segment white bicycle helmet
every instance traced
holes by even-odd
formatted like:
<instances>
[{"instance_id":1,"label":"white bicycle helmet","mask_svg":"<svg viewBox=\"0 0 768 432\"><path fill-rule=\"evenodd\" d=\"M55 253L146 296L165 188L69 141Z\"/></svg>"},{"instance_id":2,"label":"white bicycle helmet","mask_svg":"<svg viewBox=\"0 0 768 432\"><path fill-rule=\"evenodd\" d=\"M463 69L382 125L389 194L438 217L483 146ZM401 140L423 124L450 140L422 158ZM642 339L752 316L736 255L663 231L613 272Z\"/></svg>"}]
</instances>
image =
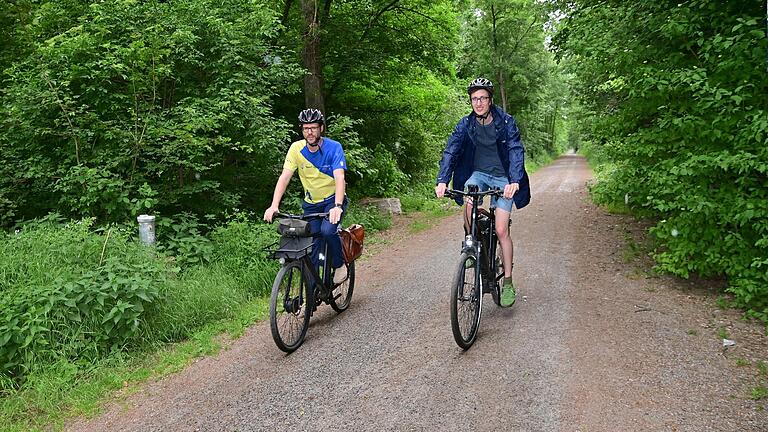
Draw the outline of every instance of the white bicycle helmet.
<instances>
[{"instance_id":1,"label":"white bicycle helmet","mask_svg":"<svg viewBox=\"0 0 768 432\"><path fill-rule=\"evenodd\" d=\"M321 111L317 109L306 109L299 112L298 120L300 124L315 123L324 124L324 117Z\"/></svg>"},{"instance_id":2,"label":"white bicycle helmet","mask_svg":"<svg viewBox=\"0 0 768 432\"><path fill-rule=\"evenodd\" d=\"M494 92L494 88L493 84L490 80L483 78L479 77L471 81L469 85L467 90L470 95L477 90L483 89L487 90L490 94L492 96Z\"/></svg>"}]
</instances>

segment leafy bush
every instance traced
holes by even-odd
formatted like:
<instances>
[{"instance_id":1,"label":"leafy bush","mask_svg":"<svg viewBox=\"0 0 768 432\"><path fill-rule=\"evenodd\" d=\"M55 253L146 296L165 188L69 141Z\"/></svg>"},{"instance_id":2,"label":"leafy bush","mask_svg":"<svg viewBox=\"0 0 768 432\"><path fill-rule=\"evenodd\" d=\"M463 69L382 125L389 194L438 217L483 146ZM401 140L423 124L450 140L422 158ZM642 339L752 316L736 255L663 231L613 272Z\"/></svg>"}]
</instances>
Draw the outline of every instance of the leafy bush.
<instances>
[{"instance_id":1,"label":"leafy bush","mask_svg":"<svg viewBox=\"0 0 768 432\"><path fill-rule=\"evenodd\" d=\"M130 344L153 304L163 297L167 271L163 263L155 258L150 251L129 240L129 236L118 229L110 229L105 236L89 233L91 220L82 220L62 227L49 223L25 226L20 232L3 236L0 240L0 311L0 356L5 378L19 379L36 367L54 362L59 358L90 360Z\"/></svg>"},{"instance_id":2,"label":"leafy bush","mask_svg":"<svg viewBox=\"0 0 768 432\"><path fill-rule=\"evenodd\" d=\"M57 223L58 216L28 223L16 233L0 237L0 361L5 372L0 375L0 389L11 389L37 373L65 363L88 364L124 351L140 350L147 345L182 340L206 324L235 316L245 303L268 293L277 270L277 261L267 259L263 249L278 238L273 226L249 220L248 216L240 214L227 223L214 229L208 240L199 233L201 226L193 217L183 217L167 224L171 234L166 241L174 245L163 248L164 253L174 253L175 260L152 248L142 246L135 240L135 230L112 226L93 231L92 219L64 224ZM185 265L181 275L173 270L180 261Z\"/></svg>"},{"instance_id":3,"label":"leafy bush","mask_svg":"<svg viewBox=\"0 0 768 432\"><path fill-rule=\"evenodd\" d=\"M344 217L343 223L346 227L351 224L356 223L363 225L367 232L372 232L386 230L392 225L392 217L388 214L383 213L373 206L361 206L354 204L348 207L347 213Z\"/></svg>"},{"instance_id":4,"label":"leafy bush","mask_svg":"<svg viewBox=\"0 0 768 432\"><path fill-rule=\"evenodd\" d=\"M655 255L660 269L687 278L692 272L705 276L717 274L726 275L737 305L746 308L749 314L768 321L768 165L768 98L768 77L765 73L765 56L768 40L762 27L764 12L756 2L694 0L671 7L651 2L597 2L584 0L576 1L556 41L567 67L575 76L574 84L583 104L584 136L591 154L607 167L598 169L599 182L592 190L597 200L617 207L626 205L636 213L662 220L651 231L660 243Z\"/></svg>"},{"instance_id":5,"label":"leafy bush","mask_svg":"<svg viewBox=\"0 0 768 432\"><path fill-rule=\"evenodd\" d=\"M200 222L197 217L188 213L176 215L172 217L157 217L156 222L156 234L157 250L173 259L181 269L194 265L206 263L210 261L213 250L210 240L202 234L208 230L207 226Z\"/></svg>"},{"instance_id":6,"label":"leafy bush","mask_svg":"<svg viewBox=\"0 0 768 432\"><path fill-rule=\"evenodd\" d=\"M300 74L299 66L274 43L280 28L278 13L261 1L207 0L176 2L107 0L96 2L25 2L11 23L17 26L12 38L17 56L7 68L3 67L0 140L3 151L0 167L0 208L3 196L15 203L18 217L33 218L54 210L74 217L95 216L101 221L120 221L126 213L149 206L170 214L186 210L205 215L237 206L244 198L262 189L261 170L277 159L281 151L275 143L287 141L288 124L272 116L273 100L298 88L292 83Z\"/></svg>"}]
</instances>

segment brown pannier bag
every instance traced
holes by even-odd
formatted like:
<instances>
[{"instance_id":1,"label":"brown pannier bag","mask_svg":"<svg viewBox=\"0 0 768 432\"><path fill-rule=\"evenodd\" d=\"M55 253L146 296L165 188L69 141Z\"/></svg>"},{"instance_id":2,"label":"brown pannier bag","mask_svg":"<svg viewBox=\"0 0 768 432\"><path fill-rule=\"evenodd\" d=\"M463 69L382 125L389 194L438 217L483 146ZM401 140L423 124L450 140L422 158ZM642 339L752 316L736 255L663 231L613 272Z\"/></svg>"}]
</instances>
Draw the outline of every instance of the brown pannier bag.
<instances>
[{"instance_id":1,"label":"brown pannier bag","mask_svg":"<svg viewBox=\"0 0 768 432\"><path fill-rule=\"evenodd\" d=\"M364 227L359 224L354 224L340 231L341 240L343 251L344 259L346 263L351 263L362 255L364 239Z\"/></svg>"}]
</instances>

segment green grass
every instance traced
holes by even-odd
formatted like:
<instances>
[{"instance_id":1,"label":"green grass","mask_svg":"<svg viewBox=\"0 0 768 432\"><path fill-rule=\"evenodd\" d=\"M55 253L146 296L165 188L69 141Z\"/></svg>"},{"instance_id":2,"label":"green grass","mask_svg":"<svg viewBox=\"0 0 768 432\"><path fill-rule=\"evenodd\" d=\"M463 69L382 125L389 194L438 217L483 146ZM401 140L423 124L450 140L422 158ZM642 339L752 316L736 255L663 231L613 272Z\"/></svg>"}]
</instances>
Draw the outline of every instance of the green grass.
<instances>
[{"instance_id":1,"label":"green grass","mask_svg":"<svg viewBox=\"0 0 768 432\"><path fill-rule=\"evenodd\" d=\"M743 358L737 358L735 361L736 365L740 367L751 365L749 364L751 363L747 360Z\"/></svg>"},{"instance_id":2,"label":"green grass","mask_svg":"<svg viewBox=\"0 0 768 432\"><path fill-rule=\"evenodd\" d=\"M758 385L752 389L750 398L757 401L766 398L768 398L768 387L767 387L763 385Z\"/></svg>"},{"instance_id":3,"label":"green grass","mask_svg":"<svg viewBox=\"0 0 768 432\"><path fill-rule=\"evenodd\" d=\"M91 365L79 365L75 363L62 362L37 375L32 375L22 390L4 398L0 413L1 430L9 432L55 430L61 429L68 418L81 415L89 417L98 414L103 403L115 397L123 398L138 390L140 384L181 371L196 358L217 353L222 347L222 334L226 338L235 338L241 335L249 325L266 317L269 309L269 297L261 297L249 301L239 307L232 318L208 324L182 342L159 346L154 350L115 355Z\"/></svg>"},{"instance_id":4,"label":"green grass","mask_svg":"<svg viewBox=\"0 0 768 432\"><path fill-rule=\"evenodd\" d=\"M768 377L768 362L764 361L759 361L755 364L760 374L765 377Z\"/></svg>"},{"instance_id":5,"label":"green grass","mask_svg":"<svg viewBox=\"0 0 768 432\"><path fill-rule=\"evenodd\" d=\"M431 228L441 219L449 215L454 214L459 211L459 207L449 206L438 206L440 207L435 207L423 212L419 216L419 218L411 222L409 229L410 233L416 233Z\"/></svg>"},{"instance_id":6,"label":"green grass","mask_svg":"<svg viewBox=\"0 0 768 432\"><path fill-rule=\"evenodd\" d=\"M728 330L724 327L719 327L717 331L717 334L720 339L729 339L729 335Z\"/></svg>"}]
</instances>

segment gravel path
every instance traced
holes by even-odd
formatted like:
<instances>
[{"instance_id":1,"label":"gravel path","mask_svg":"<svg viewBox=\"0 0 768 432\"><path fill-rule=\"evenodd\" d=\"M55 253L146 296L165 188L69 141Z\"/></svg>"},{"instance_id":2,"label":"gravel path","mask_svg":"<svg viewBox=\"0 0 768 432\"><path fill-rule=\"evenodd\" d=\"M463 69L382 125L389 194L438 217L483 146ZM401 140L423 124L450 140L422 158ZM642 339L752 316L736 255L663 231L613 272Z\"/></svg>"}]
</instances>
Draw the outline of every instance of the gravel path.
<instances>
[{"instance_id":1,"label":"gravel path","mask_svg":"<svg viewBox=\"0 0 768 432\"><path fill-rule=\"evenodd\" d=\"M258 324L216 357L203 358L180 373L148 385L138 393L111 405L101 417L69 423L69 431L285 431L289 430L412 431L768 431L767 403L748 399L751 389L768 381L754 364L768 358L768 344L760 326L740 321L738 313L718 310L713 295L693 282L648 276L643 260L626 262L622 256L628 238L640 238L641 227L629 218L608 215L589 203L584 184L591 175L583 158L569 154L532 176L533 202L513 217L516 281L526 298L510 309L497 309L486 295L478 341L467 353L452 341L447 297L462 235L460 216L451 216L432 229L415 234L396 228L393 241L357 265L357 285L350 309L339 316L325 305L313 318L304 346L289 356L275 348L267 323ZM717 333L722 326L738 344L726 353Z\"/></svg>"}]
</instances>

